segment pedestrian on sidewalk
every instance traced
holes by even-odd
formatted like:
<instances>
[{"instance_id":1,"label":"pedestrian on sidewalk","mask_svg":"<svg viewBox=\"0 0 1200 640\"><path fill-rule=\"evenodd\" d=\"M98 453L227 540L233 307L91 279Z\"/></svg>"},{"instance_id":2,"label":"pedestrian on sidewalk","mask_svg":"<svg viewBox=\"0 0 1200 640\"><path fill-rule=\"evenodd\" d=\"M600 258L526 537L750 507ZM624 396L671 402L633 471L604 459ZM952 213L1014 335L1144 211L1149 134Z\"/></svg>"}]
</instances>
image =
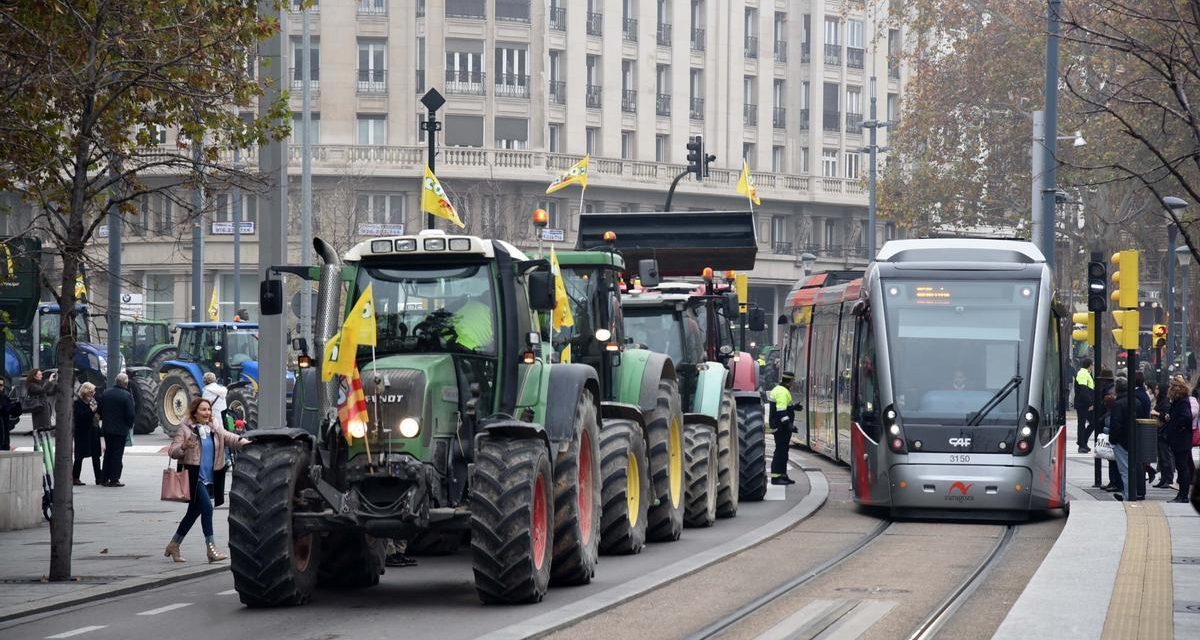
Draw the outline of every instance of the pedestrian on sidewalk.
<instances>
[{"instance_id":1,"label":"pedestrian on sidewalk","mask_svg":"<svg viewBox=\"0 0 1200 640\"><path fill-rule=\"evenodd\" d=\"M203 375L204 388L202 393L202 397L209 401L211 405L213 414L218 424L221 423L223 412L227 407L227 400L228 389L224 386L217 382L217 378L214 372L208 372Z\"/></svg>"},{"instance_id":2,"label":"pedestrian on sidewalk","mask_svg":"<svg viewBox=\"0 0 1200 640\"><path fill-rule=\"evenodd\" d=\"M790 437L794 426L794 411L803 407L798 403L793 403L790 389L795 379L794 372L784 371L779 382L769 393L770 413L769 419L774 438L774 449L771 466L771 483L777 485L788 485L796 483L788 475L787 471Z\"/></svg>"},{"instance_id":3,"label":"pedestrian on sidewalk","mask_svg":"<svg viewBox=\"0 0 1200 640\"><path fill-rule=\"evenodd\" d=\"M1095 402L1099 402L1101 406L1101 415L1100 420L1093 428L1098 431L1111 434L1110 425L1110 413L1109 409L1112 401L1115 396L1114 383L1114 378L1112 370L1106 367L1101 367L1100 375L1096 379L1098 389L1095 395ZM1107 465L1109 482L1100 489L1109 492L1124 492L1124 486L1121 479L1118 463L1114 460L1110 460Z\"/></svg>"},{"instance_id":4,"label":"pedestrian on sidewalk","mask_svg":"<svg viewBox=\"0 0 1200 640\"><path fill-rule=\"evenodd\" d=\"M240 449L248 440L216 425L211 403L203 398L194 398L190 404L187 417L176 432L168 451L170 458L182 461L188 475L191 497L188 508L164 554L175 562L186 562L180 554L180 545L198 517L205 539L208 562L217 562L228 558L215 547L213 520L214 500L217 507L223 504L226 466L225 448Z\"/></svg>"},{"instance_id":5,"label":"pedestrian on sidewalk","mask_svg":"<svg viewBox=\"0 0 1200 640\"><path fill-rule=\"evenodd\" d=\"M1169 397L1169 381L1159 384L1156 395L1153 415L1158 418L1159 424L1156 441L1157 453L1157 469L1160 475L1159 482L1153 486L1160 488L1170 487L1173 483L1176 473L1173 454L1170 442L1170 437L1165 426L1166 415L1169 411L1170 402Z\"/></svg>"},{"instance_id":6,"label":"pedestrian on sidewalk","mask_svg":"<svg viewBox=\"0 0 1200 640\"><path fill-rule=\"evenodd\" d=\"M1165 419L1164 430L1167 435L1178 475L1179 489L1177 495L1171 502L1188 502L1188 490L1191 485L1195 471L1194 462L1191 455L1192 441L1193 413L1189 396L1192 390L1182 377L1175 377L1170 381L1167 396L1169 407Z\"/></svg>"},{"instance_id":7,"label":"pedestrian on sidewalk","mask_svg":"<svg viewBox=\"0 0 1200 640\"><path fill-rule=\"evenodd\" d=\"M116 375L116 384L102 392L99 401L99 410L105 449L103 467L104 487L121 487L126 486L120 481L123 469L123 454L129 434L133 427L136 415L135 401L128 389L129 379L125 371Z\"/></svg>"},{"instance_id":8,"label":"pedestrian on sidewalk","mask_svg":"<svg viewBox=\"0 0 1200 640\"><path fill-rule=\"evenodd\" d=\"M48 379L41 369L33 368L28 374L26 380L26 392L25 409L31 416L34 431L49 431L53 429L51 418L53 397L57 392L57 374L52 374Z\"/></svg>"},{"instance_id":9,"label":"pedestrian on sidewalk","mask_svg":"<svg viewBox=\"0 0 1200 640\"><path fill-rule=\"evenodd\" d=\"M1079 453L1087 453L1091 451L1086 442L1096 427L1092 422L1092 413L1095 400L1095 383L1091 371L1093 360L1089 357L1083 357L1080 362L1080 367L1075 376L1074 389L1074 407L1077 412L1078 419L1077 428L1077 444Z\"/></svg>"},{"instance_id":10,"label":"pedestrian on sidewalk","mask_svg":"<svg viewBox=\"0 0 1200 640\"><path fill-rule=\"evenodd\" d=\"M95 385L87 381L81 385L78 396L73 405L73 431L74 449L73 482L74 486L82 486L86 483L81 481L82 464L85 458L91 459L95 482L99 486L106 482L101 467L101 455L102 451L98 409Z\"/></svg>"},{"instance_id":11,"label":"pedestrian on sidewalk","mask_svg":"<svg viewBox=\"0 0 1200 640\"><path fill-rule=\"evenodd\" d=\"M1105 397L1105 403L1108 408L1109 441L1113 448L1119 472L1119 479L1123 488L1132 487L1129 483L1129 457L1128 453L1129 417L1126 410L1127 386L1127 380L1124 376L1115 379L1113 393ZM1112 495L1117 500L1124 500L1123 490L1119 490Z\"/></svg>"},{"instance_id":12,"label":"pedestrian on sidewalk","mask_svg":"<svg viewBox=\"0 0 1200 640\"><path fill-rule=\"evenodd\" d=\"M11 398L4 379L0 377L0 451L11 451L10 433L16 426L20 418L21 406L19 402Z\"/></svg>"}]
</instances>

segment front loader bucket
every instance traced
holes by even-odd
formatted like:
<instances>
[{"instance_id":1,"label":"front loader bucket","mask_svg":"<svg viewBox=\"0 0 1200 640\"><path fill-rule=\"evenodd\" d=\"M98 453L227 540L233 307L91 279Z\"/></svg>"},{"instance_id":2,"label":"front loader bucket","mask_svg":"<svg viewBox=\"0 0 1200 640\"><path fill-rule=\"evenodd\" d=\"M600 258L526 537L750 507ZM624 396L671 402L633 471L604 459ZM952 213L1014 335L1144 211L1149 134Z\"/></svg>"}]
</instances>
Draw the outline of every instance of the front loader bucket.
<instances>
[{"instance_id":1,"label":"front loader bucket","mask_svg":"<svg viewBox=\"0 0 1200 640\"><path fill-rule=\"evenodd\" d=\"M698 276L706 266L718 272L731 269L745 271L753 269L757 250L757 241L753 215L750 211L707 211L701 212L590 213L581 214L577 246L582 250L604 246L604 232L611 231L616 234L615 246L623 254L626 265L635 268L639 259L656 258L661 275L665 277Z\"/></svg>"}]
</instances>

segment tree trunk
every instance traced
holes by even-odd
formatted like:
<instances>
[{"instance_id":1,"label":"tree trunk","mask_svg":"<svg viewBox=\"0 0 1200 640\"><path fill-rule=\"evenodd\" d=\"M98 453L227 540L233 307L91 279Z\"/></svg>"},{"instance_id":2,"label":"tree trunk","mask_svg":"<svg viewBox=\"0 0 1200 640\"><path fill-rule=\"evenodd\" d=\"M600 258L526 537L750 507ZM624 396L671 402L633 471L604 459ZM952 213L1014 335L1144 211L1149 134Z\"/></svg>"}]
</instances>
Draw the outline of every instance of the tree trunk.
<instances>
[{"instance_id":1,"label":"tree trunk","mask_svg":"<svg viewBox=\"0 0 1200 640\"><path fill-rule=\"evenodd\" d=\"M72 465L73 431L74 360L76 341L74 333L75 281L79 268L79 256L71 251L63 251L63 267L61 285L59 341L56 347L58 364L58 392L55 398L56 423L55 428L54 485L53 514L51 522L51 552L49 581L66 581L72 577L71 567L73 544L73 526L74 522Z\"/></svg>"}]
</instances>

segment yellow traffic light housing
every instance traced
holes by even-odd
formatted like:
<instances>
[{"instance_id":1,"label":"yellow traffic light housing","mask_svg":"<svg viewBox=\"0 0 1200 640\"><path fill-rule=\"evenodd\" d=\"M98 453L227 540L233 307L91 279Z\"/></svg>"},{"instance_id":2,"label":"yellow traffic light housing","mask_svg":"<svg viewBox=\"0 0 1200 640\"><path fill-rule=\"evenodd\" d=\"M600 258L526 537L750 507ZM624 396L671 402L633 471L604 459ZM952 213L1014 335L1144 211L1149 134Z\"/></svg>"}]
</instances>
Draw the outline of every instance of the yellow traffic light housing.
<instances>
[{"instance_id":1,"label":"yellow traffic light housing","mask_svg":"<svg viewBox=\"0 0 1200 640\"><path fill-rule=\"evenodd\" d=\"M1111 295L1111 299L1121 308L1136 308L1138 304L1138 252L1134 250L1124 250L1112 255L1112 262L1116 268L1112 274L1111 278L1115 288Z\"/></svg>"},{"instance_id":2,"label":"yellow traffic light housing","mask_svg":"<svg viewBox=\"0 0 1200 640\"><path fill-rule=\"evenodd\" d=\"M1166 341L1168 333L1168 329L1167 325L1161 324L1156 324L1152 326L1152 345L1156 348L1161 348L1166 346Z\"/></svg>"},{"instance_id":3,"label":"yellow traffic light housing","mask_svg":"<svg viewBox=\"0 0 1200 640\"><path fill-rule=\"evenodd\" d=\"M1139 331L1140 313L1136 310L1114 310L1113 314L1116 326L1112 331L1115 341L1119 347L1129 350L1137 349L1139 345Z\"/></svg>"},{"instance_id":4,"label":"yellow traffic light housing","mask_svg":"<svg viewBox=\"0 0 1200 640\"><path fill-rule=\"evenodd\" d=\"M1096 328L1093 323L1093 314L1088 312L1073 313L1072 319L1074 325L1084 325L1084 328L1074 329L1072 333L1072 339L1079 342L1086 342L1089 346L1094 346L1096 342Z\"/></svg>"}]
</instances>

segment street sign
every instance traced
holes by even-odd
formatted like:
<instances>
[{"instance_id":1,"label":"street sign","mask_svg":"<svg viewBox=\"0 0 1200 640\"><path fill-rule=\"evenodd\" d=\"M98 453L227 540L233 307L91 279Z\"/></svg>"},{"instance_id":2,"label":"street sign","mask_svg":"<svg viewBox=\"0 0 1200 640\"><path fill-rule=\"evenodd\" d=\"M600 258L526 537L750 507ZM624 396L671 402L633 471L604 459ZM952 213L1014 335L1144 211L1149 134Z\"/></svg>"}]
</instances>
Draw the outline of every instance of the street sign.
<instances>
[{"instance_id":1,"label":"street sign","mask_svg":"<svg viewBox=\"0 0 1200 640\"><path fill-rule=\"evenodd\" d=\"M405 230L405 225L402 223L397 224L379 223L360 223L358 226L358 234L361 236L374 237L403 235Z\"/></svg>"},{"instance_id":2,"label":"street sign","mask_svg":"<svg viewBox=\"0 0 1200 640\"><path fill-rule=\"evenodd\" d=\"M139 318L144 315L144 295L137 293L128 293L122 292L120 302L120 315L130 317Z\"/></svg>"},{"instance_id":3,"label":"street sign","mask_svg":"<svg viewBox=\"0 0 1200 640\"><path fill-rule=\"evenodd\" d=\"M109 229L108 225L103 225L96 228L95 235L96 239L105 239L109 237Z\"/></svg>"},{"instance_id":4,"label":"street sign","mask_svg":"<svg viewBox=\"0 0 1200 640\"><path fill-rule=\"evenodd\" d=\"M234 235L234 227L232 222L212 222L211 235ZM253 235L255 232L255 223L252 221L242 221L240 224L240 231L242 235Z\"/></svg>"},{"instance_id":5,"label":"street sign","mask_svg":"<svg viewBox=\"0 0 1200 640\"><path fill-rule=\"evenodd\" d=\"M565 242L565 229L544 228L542 231L542 238L544 241L555 242Z\"/></svg>"}]
</instances>

